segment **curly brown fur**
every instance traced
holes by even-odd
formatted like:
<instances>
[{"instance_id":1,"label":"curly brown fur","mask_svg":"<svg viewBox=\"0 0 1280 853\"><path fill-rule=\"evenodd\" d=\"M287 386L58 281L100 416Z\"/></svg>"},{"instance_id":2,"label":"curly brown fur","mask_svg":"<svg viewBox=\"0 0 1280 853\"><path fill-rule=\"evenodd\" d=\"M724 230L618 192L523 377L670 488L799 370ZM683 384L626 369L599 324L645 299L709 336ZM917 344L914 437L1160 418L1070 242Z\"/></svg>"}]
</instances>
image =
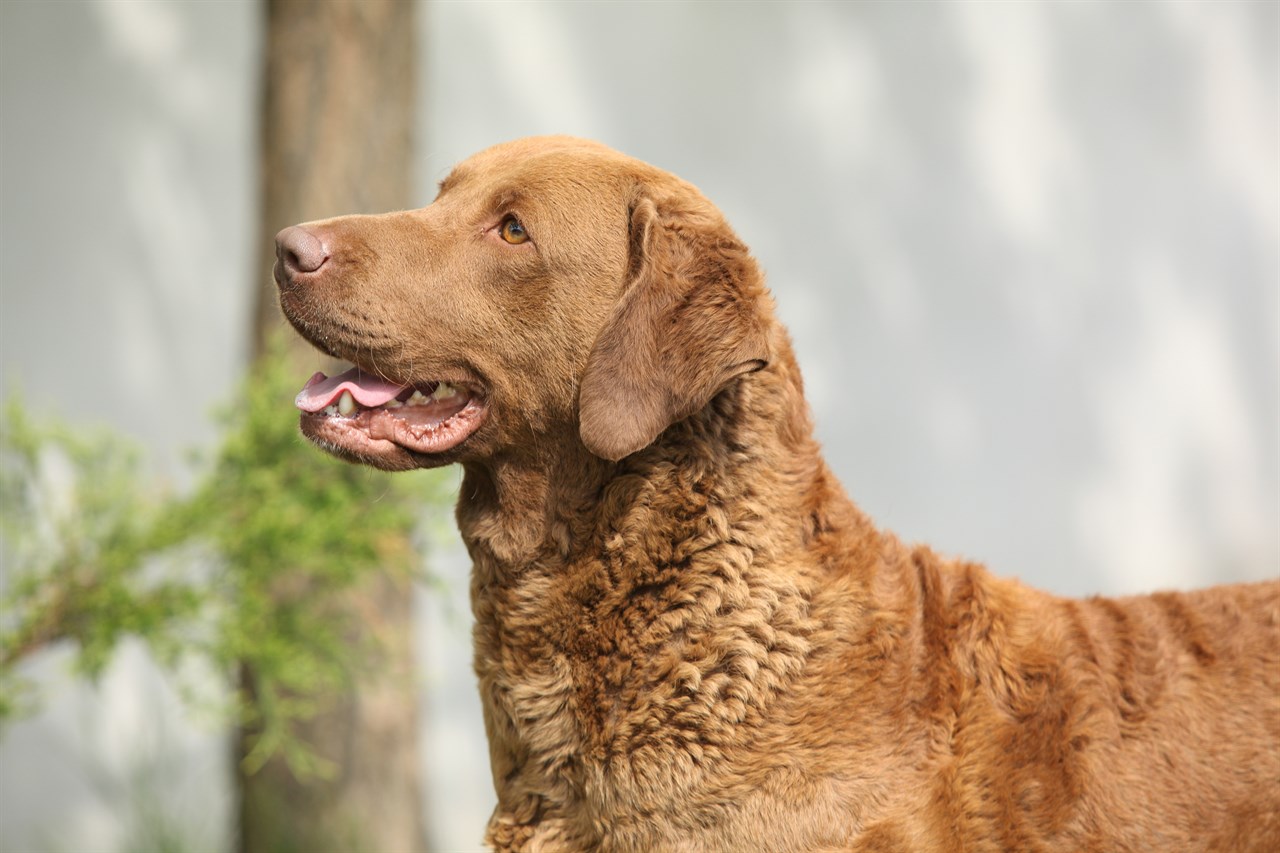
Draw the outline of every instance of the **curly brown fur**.
<instances>
[{"instance_id":1,"label":"curly brown fur","mask_svg":"<svg viewBox=\"0 0 1280 853\"><path fill-rule=\"evenodd\" d=\"M314 416L303 427L346 457L392 469L460 462L466 470L456 517L474 563L475 656L498 802L486 839L501 851L1272 851L1280 849L1280 582L1123 599L1062 600L900 541L877 528L849 501L823 462L812 432L798 367L754 261L714 207L686 182L600 146L563 137L499 145L462 163L425 210L308 224L329 255L325 267L307 274L278 271L285 314L316 345L397 382L467 382L488 412L476 432L445 454L323 436ZM519 246L501 240L501 223L514 214L532 238Z\"/></svg>"}]
</instances>

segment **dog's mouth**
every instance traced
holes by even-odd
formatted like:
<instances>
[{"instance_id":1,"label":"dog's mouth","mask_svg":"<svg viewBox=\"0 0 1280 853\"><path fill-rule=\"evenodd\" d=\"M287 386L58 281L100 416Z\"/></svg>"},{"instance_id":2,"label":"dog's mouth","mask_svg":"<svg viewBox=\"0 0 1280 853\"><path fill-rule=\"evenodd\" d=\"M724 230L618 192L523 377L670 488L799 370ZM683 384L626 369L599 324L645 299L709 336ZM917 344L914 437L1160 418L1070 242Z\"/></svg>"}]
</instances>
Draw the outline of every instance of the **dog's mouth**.
<instances>
[{"instance_id":1,"label":"dog's mouth","mask_svg":"<svg viewBox=\"0 0 1280 853\"><path fill-rule=\"evenodd\" d=\"M478 389L457 382L437 381L400 385L354 367L346 372L330 377L321 372L315 374L296 397L295 404L302 412L301 423L304 434L340 454L374 462L395 453L398 448L422 454L439 454L457 447L480 427L486 412L484 396Z\"/></svg>"}]
</instances>

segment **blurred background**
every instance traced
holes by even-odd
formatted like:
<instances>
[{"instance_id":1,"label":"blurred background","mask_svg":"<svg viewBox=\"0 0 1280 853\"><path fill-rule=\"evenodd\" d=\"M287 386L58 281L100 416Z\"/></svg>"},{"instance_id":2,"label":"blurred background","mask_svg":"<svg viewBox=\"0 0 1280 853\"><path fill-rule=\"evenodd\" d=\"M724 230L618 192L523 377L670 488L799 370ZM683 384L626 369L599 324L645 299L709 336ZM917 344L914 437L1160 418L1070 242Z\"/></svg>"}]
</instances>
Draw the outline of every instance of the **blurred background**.
<instances>
[{"instance_id":1,"label":"blurred background","mask_svg":"<svg viewBox=\"0 0 1280 853\"><path fill-rule=\"evenodd\" d=\"M380 129L400 121L408 170L386 196L309 196L306 218L428 204L451 165L483 147L526 134L567 133L597 139L690 179L718 204L761 262L797 349L826 456L853 498L886 528L1063 595L1121 594L1277 576L1280 570L1280 5L1273 2L1023 3L423 2L363 13L325 34L323 3L4 0L0 23L0 395L82 431L103 425L143 446L142 470L177 500L199 492L210 468L187 460L192 447L217 457L228 433L214 411L242 405L243 378L272 318L256 306L272 286L263 239L296 218L273 219L271 199L298 189L312 160L361 149L353 170L386 182ZM0 729L0 851L252 850L244 827L245 727L214 708L237 688L231 669L176 676L151 647L122 630L91 681L79 676L77 642L53 640L15 663L39 700ZM421 490L414 546L426 552L406 625L415 661L407 757L422 850L476 850L494 797L470 661L467 561L449 519L454 472ZM411 47L368 52L369 62L394 56L398 94L361 82L351 102L312 106L316 90L364 73L338 64L326 78L306 62L358 62L365 28L388 27ZM18 586L13 532L4 552L6 593ZM324 784L358 785L340 758ZM267 408L292 424L291 389ZM186 699L189 684L204 685L215 700ZM11 598L5 625L22 621Z\"/></svg>"}]
</instances>

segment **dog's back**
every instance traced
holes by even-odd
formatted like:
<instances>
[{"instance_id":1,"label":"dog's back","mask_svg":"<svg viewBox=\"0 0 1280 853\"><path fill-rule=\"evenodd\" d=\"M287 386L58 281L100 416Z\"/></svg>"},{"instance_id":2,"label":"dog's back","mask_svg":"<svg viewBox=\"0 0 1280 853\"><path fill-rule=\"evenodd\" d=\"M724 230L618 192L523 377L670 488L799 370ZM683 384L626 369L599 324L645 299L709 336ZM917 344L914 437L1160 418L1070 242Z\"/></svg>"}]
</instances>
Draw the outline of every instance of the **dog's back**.
<instances>
[{"instance_id":1,"label":"dog's back","mask_svg":"<svg viewBox=\"0 0 1280 853\"><path fill-rule=\"evenodd\" d=\"M922 791L900 821L889 819L870 836L900 834L906 850L1280 850L1280 583L1227 586L1191 593L1167 593L1122 599L1062 600L992 576L976 566L947 564L916 556L922 606L916 667L926 685L902 708L911 708L929 745Z\"/></svg>"}]
</instances>

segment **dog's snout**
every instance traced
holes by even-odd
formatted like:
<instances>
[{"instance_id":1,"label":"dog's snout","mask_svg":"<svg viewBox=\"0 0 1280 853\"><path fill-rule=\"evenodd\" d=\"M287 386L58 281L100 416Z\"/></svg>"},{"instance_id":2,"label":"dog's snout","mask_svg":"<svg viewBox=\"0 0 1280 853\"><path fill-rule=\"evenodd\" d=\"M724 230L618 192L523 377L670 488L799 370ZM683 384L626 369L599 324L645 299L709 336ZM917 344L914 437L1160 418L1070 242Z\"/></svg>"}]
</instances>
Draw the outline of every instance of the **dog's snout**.
<instances>
[{"instance_id":1,"label":"dog's snout","mask_svg":"<svg viewBox=\"0 0 1280 853\"><path fill-rule=\"evenodd\" d=\"M315 234L300 226L289 226L276 234L276 245L278 262L278 271L286 276L317 272L329 258L329 254L322 240ZM283 284L283 280L278 274L277 279Z\"/></svg>"}]
</instances>

